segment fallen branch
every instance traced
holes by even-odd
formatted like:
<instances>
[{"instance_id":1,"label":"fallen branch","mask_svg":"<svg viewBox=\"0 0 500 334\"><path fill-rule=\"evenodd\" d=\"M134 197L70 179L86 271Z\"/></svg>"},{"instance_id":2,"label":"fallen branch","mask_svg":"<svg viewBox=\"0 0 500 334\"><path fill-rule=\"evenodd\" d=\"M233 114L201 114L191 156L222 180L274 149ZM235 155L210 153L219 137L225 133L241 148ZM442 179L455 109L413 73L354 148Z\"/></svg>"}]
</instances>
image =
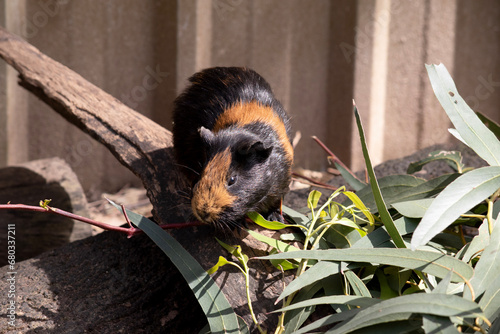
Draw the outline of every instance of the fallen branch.
<instances>
[{"instance_id":1,"label":"fallen branch","mask_svg":"<svg viewBox=\"0 0 500 334\"><path fill-rule=\"evenodd\" d=\"M77 220L109 231L114 231L124 233L126 234L128 238L143 233L143 231L131 225L125 212L123 205L122 204L122 209L125 219L129 225L129 227L116 226L104 223L85 217L80 216L67 211L45 205L37 206L33 206L22 204L0 204L0 210L16 210L29 211L54 214ZM174 229L187 227L204 225L203 223L197 221L193 222L189 222L174 224L160 224L159 226L163 229Z\"/></svg>"}]
</instances>

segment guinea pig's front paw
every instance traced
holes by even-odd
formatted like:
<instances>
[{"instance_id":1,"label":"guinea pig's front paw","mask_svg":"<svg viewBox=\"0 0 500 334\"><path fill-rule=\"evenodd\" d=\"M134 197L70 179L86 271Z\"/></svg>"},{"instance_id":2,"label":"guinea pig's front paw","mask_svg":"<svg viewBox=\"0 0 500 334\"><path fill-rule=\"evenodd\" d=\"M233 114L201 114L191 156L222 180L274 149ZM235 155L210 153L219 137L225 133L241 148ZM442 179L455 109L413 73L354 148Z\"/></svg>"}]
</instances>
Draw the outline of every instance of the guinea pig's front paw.
<instances>
[{"instance_id":1,"label":"guinea pig's front paw","mask_svg":"<svg viewBox=\"0 0 500 334\"><path fill-rule=\"evenodd\" d=\"M267 217L264 217L269 221L276 221L282 223L286 223L286 222L280 211L280 209L275 210L277 211L273 211L268 214Z\"/></svg>"}]
</instances>

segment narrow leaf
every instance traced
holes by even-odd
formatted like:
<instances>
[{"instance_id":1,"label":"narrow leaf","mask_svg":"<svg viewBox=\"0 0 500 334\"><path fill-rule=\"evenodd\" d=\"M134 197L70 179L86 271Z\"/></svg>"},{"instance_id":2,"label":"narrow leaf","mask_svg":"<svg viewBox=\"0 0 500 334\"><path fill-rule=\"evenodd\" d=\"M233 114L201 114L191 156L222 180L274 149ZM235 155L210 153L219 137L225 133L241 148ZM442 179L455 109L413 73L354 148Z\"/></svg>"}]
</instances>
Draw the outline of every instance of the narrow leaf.
<instances>
[{"instance_id":1,"label":"narrow leaf","mask_svg":"<svg viewBox=\"0 0 500 334\"><path fill-rule=\"evenodd\" d=\"M219 260L218 261L213 267L208 270L207 269L207 274L211 275L212 274L216 272L219 268L225 265L230 263L228 260L221 256L219 256Z\"/></svg>"},{"instance_id":2,"label":"narrow leaf","mask_svg":"<svg viewBox=\"0 0 500 334\"><path fill-rule=\"evenodd\" d=\"M250 230L246 230L251 236L260 241L265 243L281 252L296 251L300 251L300 249L294 246L281 241L263 235L254 231Z\"/></svg>"},{"instance_id":3,"label":"narrow leaf","mask_svg":"<svg viewBox=\"0 0 500 334\"><path fill-rule=\"evenodd\" d=\"M363 182L354 175L352 174L341 165L336 162L335 161L335 165L337 169L341 174L345 181L351 186L353 190L358 191L365 187L367 184Z\"/></svg>"},{"instance_id":4,"label":"narrow leaf","mask_svg":"<svg viewBox=\"0 0 500 334\"><path fill-rule=\"evenodd\" d=\"M366 286L363 282L353 271L349 270L346 270L344 274L352 288L356 296L359 296L371 298L372 297L370 292Z\"/></svg>"},{"instance_id":5,"label":"narrow leaf","mask_svg":"<svg viewBox=\"0 0 500 334\"><path fill-rule=\"evenodd\" d=\"M354 112L359 133L361 141L362 148L368 173L370 177L370 182L373 194L377 207L379 213L382 221L387 230L397 247L402 248L407 248L401 236L395 226L391 216L388 211L378 185L376 177L371 162L366 144L364 132L359 114L355 105L354 107Z\"/></svg>"},{"instance_id":6,"label":"narrow leaf","mask_svg":"<svg viewBox=\"0 0 500 334\"><path fill-rule=\"evenodd\" d=\"M307 300L295 303L281 309L272 312L284 312L316 305L327 304L345 304L362 307L368 307L380 303L380 300L374 298L366 297L355 296L341 295L336 296L327 296L309 299Z\"/></svg>"},{"instance_id":7,"label":"narrow leaf","mask_svg":"<svg viewBox=\"0 0 500 334\"><path fill-rule=\"evenodd\" d=\"M351 248L373 248L380 247L385 244L389 242L391 239L386 230L385 227L381 227L368 234L355 243ZM396 220L395 225L401 235L406 235L412 233L416 228L418 224L419 220L405 217Z\"/></svg>"},{"instance_id":8,"label":"narrow leaf","mask_svg":"<svg viewBox=\"0 0 500 334\"><path fill-rule=\"evenodd\" d=\"M316 264L310 268L301 275L296 278L289 284L286 287L276 301L279 301L291 294L305 287L326 277L336 274L340 272L340 264L335 262L321 261Z\"/></svg>"},{"instance_id":9,"label":"narrow leaf","mask_svg":"<svg viewBox=\"0 0 500 334\"><path fill-rule=\"evenodd\" d=\"M479 317L484 319L484 315L478 305L473 302L454 295L440 294L430 294L422 293L402 296L383 301L373 306L363 309L351 319L343 322L327 332L329 334L341 334L348 333L363 328L386 322L397 320L403 320L413 314L429 314L446 317L455 316L465 317L469 316L474 318Z\"/></svg>"},{"instance_id":10,"label":"narrow leaf","mask_svg":"<svg viewBox=\"0 0 500 334\"><path fill-rule=\"evenodd\" d=\"M496 166L500 166L500 142L496 137L480 120L459 94L452 78L443 64L437 65L425 65L435 94L451 121L462 138L477 154L491 165Z\"/></svg>"},{"instance_id":11,"label":"narrow leaf","mask_svg":"<svg viewBox=\"0 0 500 334\"><path fill-rule=\"evenodd\" d=\"M250 219L258 225L267 229L274 230L280 230L285 228L289 226L288 224L284 224L280 222L274 221L270 221L266 220L263 216L256 212L248 212L247 215Z\"/></svg>"},{"instance_id":12,"label":"narrow leaf","mask_svg":"<svg viewBox=\"0 0 500 334\"><path fill-rule=\"evenodd\" d=\"M490 285L486 288L485 292L480 301L479 305L484 312L486 317L491 321L499 317L500 313L500 276L490 281Z\"/></svg>"},{"instance_id":13,"label":"narrow leaf","mask_svg":"<svg viewBox=\"0 0 500 334\"><path fill-rule=\"evenodd\" d=\"M493 132L498 139L500 139L500 125L494 121L490 118L483 114L479 112L476 112L476 114L481 121Z\"/></svg>"},{"instance_id":14,"label":"narrow leaf","mask_svg":"<svg viewBox=\"0 0 500 334\"><path fill-rule=\"evenodd\" d=\"M305 326L293 333L294 334L301 334L308 333L321 327L333 324L342 321L347 320L351 318L361 310L359 309L355 309L351 310L345 311L339 313L333 314L322 318L312 323Z\"/></svg>"},{"instance_id":15,"label":"narrow leaf","mask_svg":"<svg viewBox=\"0 0 500 334\"><path fill-rule=\"evenodd\" d=\"M126 210L128 216L132 224L144 231L169 258L177 268L191 288L206 316L212 333L239 333L239 325L237 317L228 301L217 285L196 260L171 236L152 221L136 213ZM121 207L110 201L117 209L121 210Z\"/></svg>"},{"instance_id":16,"label":"narrow leaf","mask_svg":"<svg viewBox=\"0 0 500 334\"><path fill-rule=\"evenodd\" d=\"M480 254L486 247L490 242L490 237L488 223L487 219L485 219L481 225L478 230L478 235L475 236L470 243L467 244L468 247L464 250L463 254L461 254L460 259L466 263L470 261L472 257Z\"/></svg>"},{"instance_id":17,"label":"narrow leaf","mask_svg":"<svg viewBox=\"0 0 500 334\"><path fill-rule=\"evenodd\" d=\"M484 200L500 188L500 166L491 166L477 169L466 173L455 180L437 196L430 206L413 235L411 243L412 249L415 249L431 240L435 236L455 221L462 214L466 212Z\"/></svg>"},{"instance_id":18,"label":"narrow leaf","mask_svg":"<svg viewBox=\"0 0 500 334\"><path fill-rule=\"evenodd\" d=\"M473 274L473 269L467 264L462 261L450 256L431 251L425 251L421 250L415 251L408 249L384 248L376 248L372 249L340 249L318 250L309 250L283 253L261 257L261 259L285 259L294 258L311 259L327 261L364 262L397 266L410 269L415 269L442 278L446 276L450 270L454 271L452 278L452 282L462 282L471 278Z\"/></svg>"},{"instance_id":19,"label":"narrow leaf","mask_svg":"<svg viewBox=\"0 0 500 334\"><path fill-rule=\"evenodd\" d=\"M422 218L433 201L434 199L430 198L421 199L417 200L394 203L391 205L402 215L411 218Z\"/></svg>"},{"instance_id":20,"label":"narrow leaf","mask_svg":"<svg viewBox=\"0 0 500 334\"><path fill-rule=\"evenodd\" d=\"M456 151L434 151L429 153L427 158L410 164L407 170L407 174L411 174L421 170L423 166L431 162L436 161L443 160L448 162L455 170L459 171L463 170L464 166L462 160L462 156L460 152Z\"/></svg>"},{"instance_id":21,"label":"narrow leaf","mask_svg":"<svg viewBox=\"0 0 500 334\"><path fill-rule=\"evenodd\" d=\"M474 290L475 296L480 296L492 282L500 276L500 215L496 222L492 232L489 245L485 248L479 260L476 264L474 271L474 276L470 282ZM467 297L470 291L467 289L464 295Z\"/></svg>"}]
</instances>

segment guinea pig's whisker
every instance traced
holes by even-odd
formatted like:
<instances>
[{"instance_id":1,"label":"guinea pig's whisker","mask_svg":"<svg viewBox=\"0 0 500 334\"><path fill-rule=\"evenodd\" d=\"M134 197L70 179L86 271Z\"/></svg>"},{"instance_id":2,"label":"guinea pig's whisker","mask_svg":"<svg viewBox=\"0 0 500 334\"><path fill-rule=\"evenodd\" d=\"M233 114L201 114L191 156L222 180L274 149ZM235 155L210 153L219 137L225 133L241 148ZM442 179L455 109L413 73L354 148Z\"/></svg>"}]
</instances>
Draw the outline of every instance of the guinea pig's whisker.
<instances>
[{"instance_id":1,"label":"guinea pig's whisker","mask_svg":"<svg viewBox=\"0 0 500 334\"><path fill-rule=\"evenodd\" d=\"M188 166L181 164L175 163L176 166L187 169L191 171L197 175L200 175L200 173L195 170L192 168L191 168Z\"/></svg>"}]
</instances>

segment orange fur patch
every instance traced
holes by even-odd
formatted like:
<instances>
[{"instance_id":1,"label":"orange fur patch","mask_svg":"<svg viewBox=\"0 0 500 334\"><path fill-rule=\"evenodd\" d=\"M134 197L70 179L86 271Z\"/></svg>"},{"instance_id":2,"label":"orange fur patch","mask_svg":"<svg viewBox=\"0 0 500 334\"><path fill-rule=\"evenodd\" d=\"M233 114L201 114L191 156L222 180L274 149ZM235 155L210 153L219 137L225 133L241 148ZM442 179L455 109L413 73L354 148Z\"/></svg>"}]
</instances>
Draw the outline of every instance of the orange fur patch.
<instances>
[{"instance_id":1,"label":"orange fur patch","mask_svg":"<svg viewBox=\"0 0 500 334\"><path fill-rule=\"evenodd\" d=\"M221 212L235 201L236 197L230 194L226 188L227 175L231 161L231 154L228 147L224 152L217 153L211 161L207 165L197 185L191 202L194 215L201 221L211 223L218 220Z\"/></svg>"},{"instance_id":2,"label":"orange fur patch","mask_svg":"<svg viewBox=\"0 0 500 334\"><path fill-rule=\"evenodd\" d=\"M285 126L279 116L275 114L272 108L268 106L264 106L256 102L251 102L249 103L239 103L228 109L224 113L220 115L215 124L213 131L216 132L229 126L235 124L240 127L253 123L258 122L264 123L270 125L277 134L290 161L293 162L293 148L287 135Z\"/></svg>"}]
</instances>

